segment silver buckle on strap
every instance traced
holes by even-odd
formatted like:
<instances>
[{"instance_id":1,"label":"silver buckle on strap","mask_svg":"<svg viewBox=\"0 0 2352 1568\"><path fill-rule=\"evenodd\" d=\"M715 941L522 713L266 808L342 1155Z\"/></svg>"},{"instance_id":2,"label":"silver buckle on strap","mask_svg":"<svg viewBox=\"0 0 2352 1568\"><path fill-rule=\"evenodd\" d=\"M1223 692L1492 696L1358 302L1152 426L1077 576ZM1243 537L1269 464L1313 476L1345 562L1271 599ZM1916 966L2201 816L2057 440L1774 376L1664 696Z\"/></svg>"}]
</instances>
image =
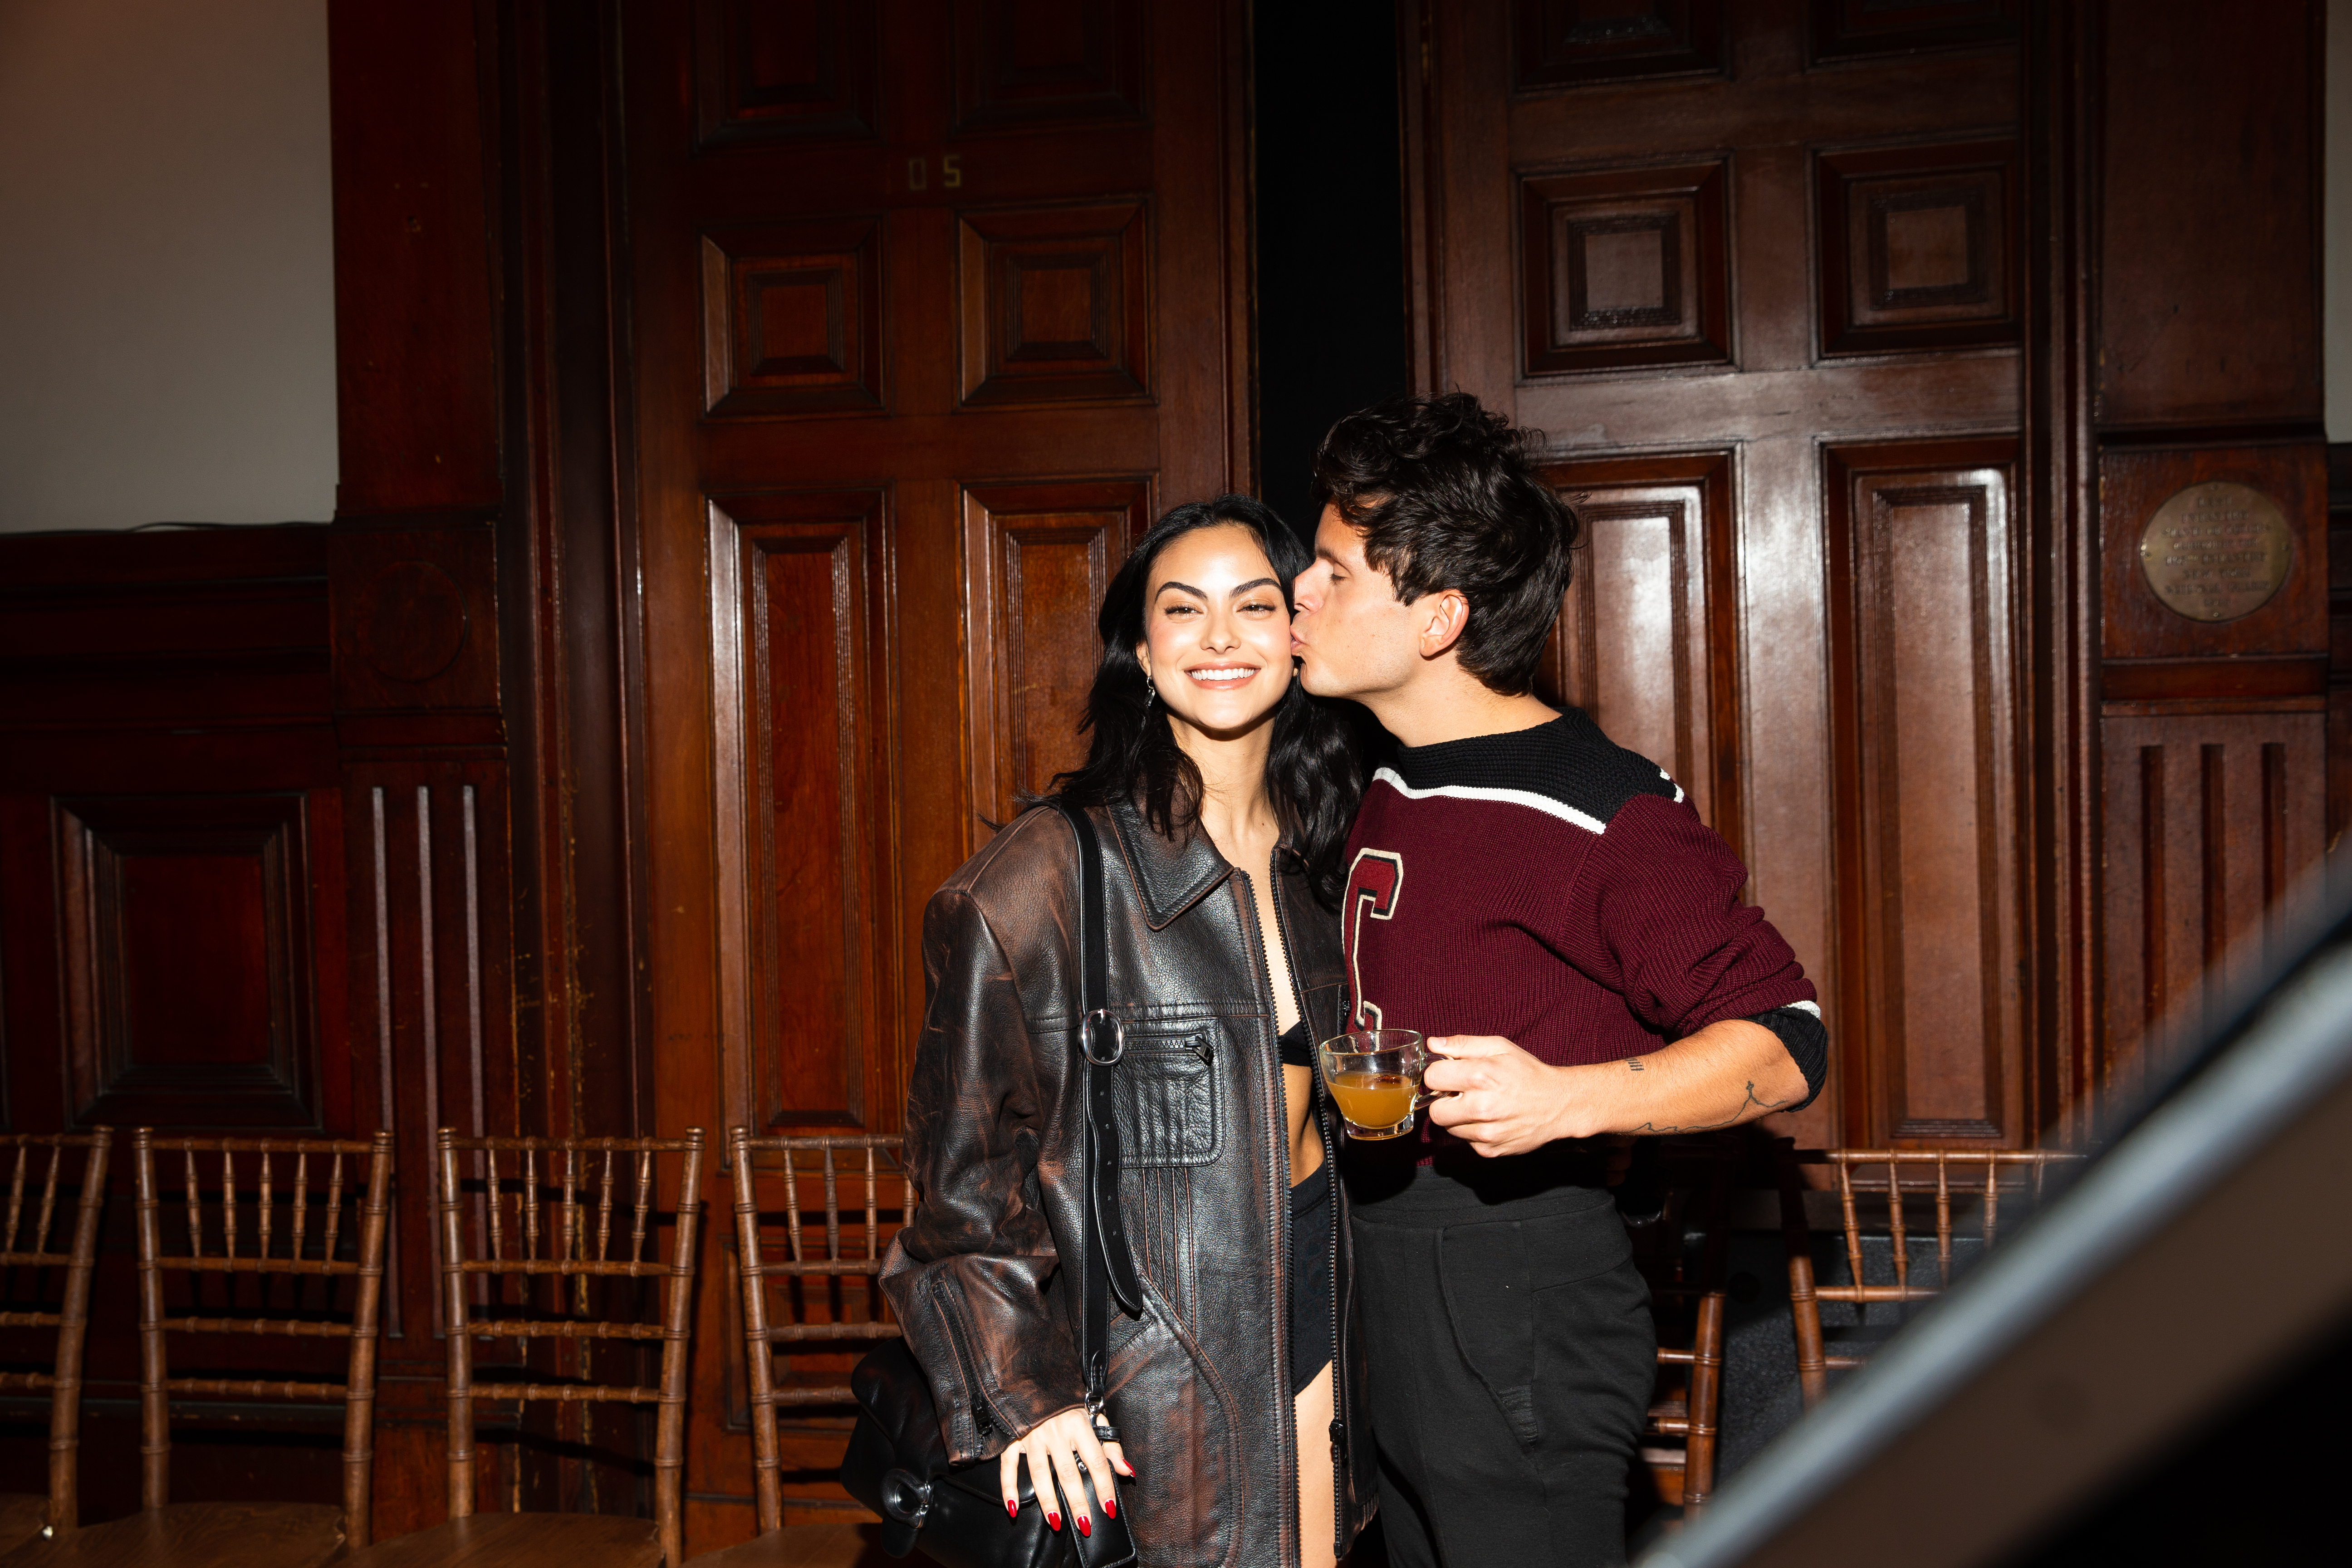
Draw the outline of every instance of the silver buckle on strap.
<instances>
[{"instance_id":1,"label":"silver buckle on strap","mask_svg":"<svg viewBox=\"0 0 2352 1568\"><path fill-rule=\"evenodd\" d=\"M1080 1028L1081 1048L1088 1062L1097 1066L1110 1067L1119 1062L1125 1054L1123 1020L1111 1015L1108 1009L1097 1008L1088 1012L1082 1017ZM1108 1022L1112 1031L1112 1048L1108 1056L1097 1053L1097 1022Z\"/></svg>"}]
</instances>

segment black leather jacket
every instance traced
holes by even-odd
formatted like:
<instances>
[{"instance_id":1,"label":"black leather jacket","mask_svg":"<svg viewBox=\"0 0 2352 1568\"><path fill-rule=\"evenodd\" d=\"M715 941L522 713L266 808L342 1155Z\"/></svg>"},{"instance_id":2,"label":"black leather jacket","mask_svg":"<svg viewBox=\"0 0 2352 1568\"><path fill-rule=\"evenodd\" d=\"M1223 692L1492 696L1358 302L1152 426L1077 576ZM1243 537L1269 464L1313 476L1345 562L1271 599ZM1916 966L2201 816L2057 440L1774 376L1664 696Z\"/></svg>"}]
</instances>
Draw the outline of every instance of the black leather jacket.
<instances>
[{"instance_id":1,"label":"black leather jacket","mask_svg":"<svg viewBox=\"0 0 2352 1568\"><path fill-rule=\"evenodd\" d=\"M1339 1554L1371 1513L1375 1494L1344 1194L1334 1183L1336 1416L1331 1433L1296 1434L1287 1368L1288 1157L1271 982L1250 889L1202 832L1170 842L1123 803L1093 812L1104 846L1110 1003L1127 1025L1117 1091L1125 1158L1120 1191L1148 1300L1142 1318L1111 1317L1108 1409L1137 1476L1119 1487L1142 1563L1155 1568L1270 1568L1297 1562L1297 1464L1334 1465ZM890 1247L881 1282L932 1383L952 1462L989 1458L1046 1415L1083 1401L1076 1305L1079 1267L1058 1257L1055 1237L1081 1235L1077 1158L1084 1076L1077 1068L1077 853L1071 827L1053 810L1032 810L1008 826L939 889L925 913L926 1016L911 1076L905 1157L920 1207ZM1277 849L1282 923L1303 1011L1318 1038L1340 1028L1343 967L1336 918L1318 905L1292 856ZM1326 1149L1338 1152L1328 1105L1321 1116Z\"/></svg>"}]
</instances>

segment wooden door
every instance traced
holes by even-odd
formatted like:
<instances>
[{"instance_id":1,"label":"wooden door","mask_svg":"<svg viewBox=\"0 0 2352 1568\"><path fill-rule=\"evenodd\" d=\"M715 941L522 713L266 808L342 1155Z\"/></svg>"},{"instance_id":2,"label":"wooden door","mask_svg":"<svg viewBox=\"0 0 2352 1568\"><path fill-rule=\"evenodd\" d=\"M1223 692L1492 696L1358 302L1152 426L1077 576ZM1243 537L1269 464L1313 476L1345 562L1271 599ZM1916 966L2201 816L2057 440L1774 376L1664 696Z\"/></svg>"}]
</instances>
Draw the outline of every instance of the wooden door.
<instances>
[{"instance_id":1,"label":"wooden door","mask_svg":"<svg viewBox=\"0 0 2352 1568\"><path fill-rule=\"evenodd\" d=\"M1548 435L1554 480L1575 500L1589 533L1549 660L1547 687L1671 770L1754 872L1750 889L1817 978L1837 1044L1830 1091L1788 1126L1802 1142L2020 1142L2039 1125L2025 1069L2026 841L2019 793L2024 585L2016 510L2021 312L2019 69L2014 7L1776 3L1593 6L1538 0L1422 7L1406 99L1418 384L1461 386Z\"/></svg>"},{"instance_id":2,"label":"wooden door","mask_svg":"<svg viewBox=\"0 0 2352 1568\"><path fill-rule=\"evenodd\" d=\"M1158 509L1249 483L1240 6L1148 5L1137 0L897 0L880 5L703 0L624 9L648 731L654 1030L659 1122L765 1131L897 1131L921 991L920 911L933 888L1080 750L1074 722L1095 658L1094 611L1111 572ZM728 1226L712 1225L697 1336L689 1551L747 1538L752 1523L746 1396L730 1329ZM829 1415L795 1426L784 1464L796 1514L848 1506L832 1482L842 1423ZM732 1212L720 1174L707 1194L716 1216ZM808 1356L792 1369L839 1372L846 1360Z\"/></svg>"},{"instance_id":3,"label":"wooden door","mask_svg":"<svg viewBox=\"0 0 2352 1568\"><path fill-rule=\"evenodd\" d=\"M1417 385L1464 388L1548 435L1554 478L1590 527L1545 685L1672 770L1753 871L1750 888L1821 984L1834 1046L1829 1092L1781 1126L1805 1142L2027 1143L2082 1109L2226 952L2243 974L2322 843L2325 552L2315 422L2311 6L2247 13L2184 5L2121 24L2112 7L1790 0L1580 4L1567 0L1405 6L1408 235ZM2211 481L2262 489L2284 518L2280 586L2236 621L2208 624L2157 603L2138 545L2166 500ZM2240 527L2211 510L2183 525Z\"/></svg>"}]
</instances>

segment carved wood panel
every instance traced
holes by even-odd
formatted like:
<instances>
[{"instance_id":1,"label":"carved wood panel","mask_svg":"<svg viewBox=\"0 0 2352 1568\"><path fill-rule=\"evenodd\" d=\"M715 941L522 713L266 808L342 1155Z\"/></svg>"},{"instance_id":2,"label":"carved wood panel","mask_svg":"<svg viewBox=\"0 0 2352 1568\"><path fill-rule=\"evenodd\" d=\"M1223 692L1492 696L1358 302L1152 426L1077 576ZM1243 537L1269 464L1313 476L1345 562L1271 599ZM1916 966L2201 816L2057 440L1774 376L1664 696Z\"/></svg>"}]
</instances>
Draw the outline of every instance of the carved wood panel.
<instances>
[{"instance_id":1,"label":"carved wood panel","mask_svg":"<svg viewBox=\"0 0 2352 1568\"><path fill-rule=\"evenodd\" d=\"M2019 0L1922 0L1922 4L1896 0L1811 0L1809 39L1811 58L1825 62L1998 45L2013 41L2018 30Z\"/></svg>"},{"instance_id":2,"label":"carved wood panel","mask_svg":"<svg viewBox=\"0 0 2352 1568\"><path fill-rule=\"evenodd\" d=\"M712 609L719 714L724 919L720 965L736 1062L729 1088L756 1126L888 1130L897 1127L899 1021L887 1003L876 946L885 922L877 900L887 847L888 639L887 581L890 553L881 491L731 496L710 501Z\"/></svg>"},{"instance_id":3,"label":"carved wood panel","mask_svg":"<svg viewBox=\"0 0 2352 1568\"><path fill-rule=\"evenodd\" d=\"M702 237L705 407L713 416L779 415L878 410L883 406L882 229L873 219L716 230Z\"/></svg>"},{"instance_id":4,"label":"carved wood panel","mask_svg":"<svg viewBox=\"0 0 2352 1568\"><path fill-rule=\"evenodd\" d=\"M1523 90L1662 77L1719 73L1727 60L1722 0L1517 0L1514 5L1514 85Z\"/></svg>"},{"instance_id":5,"label":"carved wood panel","mask_svg":"<svg viewBox=\"0 0 2352 1568\"><path fill-rule=\"evenodd\" d=\"M1731 358L1726 166L1717 163L1526 175L1520 182L1522 371L1528 376L1668 364L1717 363Z\"/></svg>"},{"instance_id":6,"label":"carved wood panel","mask_svg":"<svg viewBox=\"0 0 2352 1568\"><path fill-rule=\"evenodd\" d=\"M1830 510L1830 649L1837 809L1842 1047L1846 1068L1862 1076L1864 1126L1848 1126L1862 1142L2011 1142L2024 1134L2017 1066L2024 1024L2017 756L2020 739L2017 567L2011 514L2014 445L1994 442L1832 448L1827 457Z\"/></svg>"},{"instance_id":7,"label":"carved wood panel","mask_svg":"<svg viewBox=\"0 0 2352 1568\"><path fill-rule=\"evenodd\" d=\"M1826 356L2015 344L2021 325L2018 206L2021 192L2018 142L1998 140L1922 147L1822 153L1816 160L1822 351Z\"/></svg>"},{"instance_id":8,"label":"carved wood panel","mask_svg":"<svg viewBox=\"0 0 2352 1568\"><path fill-rule=\"evenodd\" d=\"M1084 742L1076 730L1100 654L1094 617L1111 574L1150 521L1150 484L1142 479L971 486L963 490L970 666L973 798L991 821L1009 821L1021 796L1045 792L1055 774L1084 760Z\"/></svg>"},{"instance_id":9,"label":"carved wood panel","mask_svg":"<svg viewBox=\"0 0 2352 1568\"><path fill-rule=\"evenodd\" d=\"M335 708L348 715L366 710L414 713L427 710L495 710L499 697L494 546L488 528L473 526L445 529L378 528L332 531L328 542L333 637ZM341 735L348 744L359 735L347 725ZM494 725L477 731L483 738L497 733Z\"/></svg>"},{"instance_id":10,"label":"carved wood panel","mask_svg":"<svg viewBox=\"0 0 2352 1568\"><path fill-rule=\"evenodd\" d=\"M1147 60L1140 0L956 0L954 18L954 133L961 135L1046 126L1142 119Z\"/></svg>"},{"instance_id":11,"label":"carved wood panel","mask_svg":"<svg viewBox=\"0 0 2352 1568\"><path fill-rule=\"evenodd\" d=\"M1144 400L1150 393L1150 253L1146 202L1137 201L1073 206L966 212L960 215L958 255L962 400L967 406Z\"/></svg>"},{"instance_id":12,"label":"carved wood panel","mask_svg":"<svg viewBox=\"0 0 2352 1568\"><path fill-rule=\"evenodd\" d=\"M2256 713L2214 714L2113 705L2102 724L2105 837L2105 1037L2101 1066L2110 1083L2127 1084L2164 1064L2155 1056L2168 1022L2196 1029L2203 1015L2179 1011L2209 976L2224 990L2258 973L2269 942L2289 924L2322 854L2326 809L2325 715L2316 696L2292 709Z\"/></svg>"},{"instance_id":13,"label":"carved wood panel","mask_svg":"<svg viewBox=\"0 0 2352 1568\"><path fill-rule=\"evenodd\" d=\"M701 143L869 139L878 128L878 7L859 0L698 0L695 5L697 132Z\"/></svg>"},{"instance_id":14,"label":"carved wood panel","mask_svg":"<svg viewBox=\"0 0 2352 1568\"><path fill-rule=\"evenodd\" d=\"M2108 674L2132 680L2134 697L2219 695L2198 684L2196 665L2293 662L2309 672L2328 648L2326 448L2315 441L2272 446L2149 450L2108 450L2101 455L2103 587L2102 648ZM2277 504L2293 535L2285 578L2268 600L2241 618L2220 622L2193 621L2166 606L2153 593L2139 553L2143 531L2167 500L2188 487L2219 481L2248 485Z\"/></svg>"},{"instance_id":15,"label":"carved wood panel","mask_svg":"<svg viewBox=\"0 0 2352 1568\"><path fill-rule=\"evenodd\" d=\"M316 1128L320 1125L306 801L300 795L69 798L57 802L58 885L72 1115L75 1124Z\"/></svg>"},{"instance_id":16,"label":"carved wood panel","mask_svg":"<svg viewBox=\"0 0 2352 1568\"><path fill-rule=\"evenodd\" d=\"M1729 453L1556 462L1543 471L1578 514L1581 535L1572 581L1538 677L1540 694L1587 710L1615 742L1658 763L1685 789L1701 816L1737 850L1743 838L1739 794L1736 567Z\"/></svg>"}]
</instances>

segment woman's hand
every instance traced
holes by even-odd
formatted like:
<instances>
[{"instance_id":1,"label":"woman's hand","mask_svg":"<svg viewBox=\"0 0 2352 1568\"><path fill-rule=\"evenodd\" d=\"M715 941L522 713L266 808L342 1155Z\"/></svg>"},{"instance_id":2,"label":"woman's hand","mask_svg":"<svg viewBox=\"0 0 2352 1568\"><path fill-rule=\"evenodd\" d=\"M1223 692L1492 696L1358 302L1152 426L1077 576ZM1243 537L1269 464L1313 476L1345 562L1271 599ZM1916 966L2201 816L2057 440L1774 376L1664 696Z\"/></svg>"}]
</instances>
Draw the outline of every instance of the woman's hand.
<instances>
[{"instance_id":1,"label":"woman's hand","mask_svg":"<svg viewBox=\"0 0 2352 1568\"><path fill-rule=\"evenodd\" d=\"M1103 1444L1097 1437L1086 1407L1074 1405L1045 1419L1003 1449L1000 1457L1000 1489L1009 1515L1018 1515L1020 1460L1026 1457L1032 1486L1053 1530L1063 1526L1054 1484L1058 1479L1062 1495L1071 1499L1073 1508L1083 1508L1086 1493L1078 1468L1096 1479L1096 1495L1107 1517L1117 1517L1115 1475L1133 1476L1118 1443ZM1074 1522L1081 1534L1091 1534L1087 1519L1082 1514Z\"/></svg>"}]
</instances>

